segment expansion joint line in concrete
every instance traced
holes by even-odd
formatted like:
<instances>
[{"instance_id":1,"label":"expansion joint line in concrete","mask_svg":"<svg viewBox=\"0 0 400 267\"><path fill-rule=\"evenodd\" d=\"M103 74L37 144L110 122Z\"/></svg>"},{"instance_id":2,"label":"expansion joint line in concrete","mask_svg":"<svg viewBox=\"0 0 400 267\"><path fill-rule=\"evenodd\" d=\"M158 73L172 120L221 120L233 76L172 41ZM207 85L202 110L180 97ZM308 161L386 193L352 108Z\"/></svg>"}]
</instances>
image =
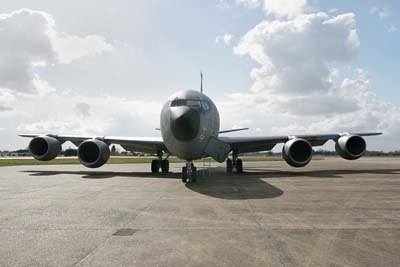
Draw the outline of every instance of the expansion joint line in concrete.
<instances>
[{"instance_id":1,"label":"expansion joint line in concrete","mask_svg":"<svg viewBox=\"0 0 400 267\"><path fill-rule=\"evenodd\" d=\"M100 247L107 243L112 237L112 235L109 235L111 236L107 238L102 242L89 251L88 253L71 265L72 266L76 266L80 263L82 262L87 258L96 250Z\"/></svg>"},{"instance_id":2,"label":"expansion joint line in concrete","mask_svg":"<svg viewBox=\"0 0 400 267\"><path fill-rule=\"evenodd\" d=\"M80 263L82 262L87 258L95 251L100 247L105 244L112 238L113 238L113 235L109 235L111 236L107 238L102 242L89 251L86 255L70 266L76 266ZM134 220L142 213L150 209L154 203L155 203L161 199L161 197L155 200L155 201L151 203L144 209L139 212L138 213L133 219Z\"/></svg>"},{"instance_id":3,"label":"expansion joint line in concrete","mask_svg":"<svg viewBox=\"0 0 400 267\"><path fill-rule=\"evenodd\" d=\"M278 249L278 247L274 244L277 243L273 239L268 232L256 218L254 210L251 205L246 199L245 201L246 205L250 212L250 214L253 220L257 225L259 230L265 235L267 239L266 244L267 248L269 248L273 254L277 257L282 266L286 267L287 265L285 260L286 256L281 253L283 250Z\"/></svg>"}]
</instances>

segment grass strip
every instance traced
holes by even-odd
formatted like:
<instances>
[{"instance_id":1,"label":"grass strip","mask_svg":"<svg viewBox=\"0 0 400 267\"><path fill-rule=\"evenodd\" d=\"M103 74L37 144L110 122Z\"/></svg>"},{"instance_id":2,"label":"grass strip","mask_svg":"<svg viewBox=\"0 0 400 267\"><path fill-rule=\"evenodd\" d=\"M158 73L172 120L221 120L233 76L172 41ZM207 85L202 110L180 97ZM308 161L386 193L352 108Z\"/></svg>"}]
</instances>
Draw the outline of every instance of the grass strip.
<instances>
[{"instance_id":1,"label":"grass strip","mask_svg":"<svg viewBox=\"0 0 400 267\"><path fill-rule=\"evenodd\" d=\"M31 158L1 159L0 157L0 167L11 166L34 165L72 165L81 164L77 158L66 158L62 157L49 161L39 161ZM125 164L146 163L150 163L155 157L111 157L107 163L108 164ZM245 156L240 158L245 162L254 161L280 161L284 160L280 157L274 156ZM170 163L174 163L185 162L184 160L179 159L175 157L169 157ZM207 158L199 160L194 161L198 163L207 162L215 162L213 159Z\"/></svg>"}]
</instances>

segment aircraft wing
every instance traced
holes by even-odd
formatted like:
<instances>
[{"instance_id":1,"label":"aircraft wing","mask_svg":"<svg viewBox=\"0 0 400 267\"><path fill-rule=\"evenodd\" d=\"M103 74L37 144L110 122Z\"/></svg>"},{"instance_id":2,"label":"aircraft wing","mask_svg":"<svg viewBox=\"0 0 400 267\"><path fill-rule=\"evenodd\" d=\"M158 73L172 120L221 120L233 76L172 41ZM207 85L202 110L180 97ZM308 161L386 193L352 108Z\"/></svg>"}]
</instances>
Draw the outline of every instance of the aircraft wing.
<instances>
[{"instance_id":1,"label":"aircraft wing","mask_svg":"<svg viewBox=\"0 0 400 267\"><path fill-rule=\"evenodd\" d=\"M115 144L121 145L123 148L129 151L141 152L150 153L157 153L158 151L162 151L167 152L167 148L165 146L161 137L129 137L107 136L89 136L67 135L54 135L48 134L46 135L58 139L62 143L69 141L73 143L77 146L82 142L89 139L99 139L107 143L108 145ZM33 138L39 136L44 136L39 134L21 134L20 137L28 137Z\"/></svg>"},{"instance_id":2,"label":"aircraft wing","mask_svg":"<svg viewBox=\"0 0 400 267\"><path fill-rule=\"evenodd\" d=\"M219 140L230 145L232 151L236 151L238 154L262 151L267 151L272 150L275 145L279 143L284 143L293 138L301 138L306 140L310 142L312 146L320 146L324 145L327 141L332 140L336 141L339 138L344 135L352 134L362 136L370 136L379 135L382 133L343 133L339 134L321 134L299 135L270 136L250 137L237 137L219 136L218 139Z\"/></svg>"}]
</instances>

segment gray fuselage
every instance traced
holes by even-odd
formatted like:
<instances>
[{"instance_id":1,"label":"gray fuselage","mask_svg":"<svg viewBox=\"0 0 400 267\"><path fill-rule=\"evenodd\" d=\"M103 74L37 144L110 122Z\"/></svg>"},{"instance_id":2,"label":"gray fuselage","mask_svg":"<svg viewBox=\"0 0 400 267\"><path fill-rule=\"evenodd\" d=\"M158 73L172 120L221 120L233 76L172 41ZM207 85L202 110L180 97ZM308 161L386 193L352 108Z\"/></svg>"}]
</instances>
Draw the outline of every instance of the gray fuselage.
<instances>
[{"instance_id":1,"label":"gray fuselage","mask_svg":"<svg viewBox=\"0 0 400 267\"><path fill-rule=\"evenodd\" d=\"M210 98L200 92L190 90L178 92L171 96L162 108L160 119L160 127L163 140L170 154L189 161L199 159L207 156L205 149L211 137L218 137L220 123L219 114L217 108Z\"/></svg>"}]
</instances>

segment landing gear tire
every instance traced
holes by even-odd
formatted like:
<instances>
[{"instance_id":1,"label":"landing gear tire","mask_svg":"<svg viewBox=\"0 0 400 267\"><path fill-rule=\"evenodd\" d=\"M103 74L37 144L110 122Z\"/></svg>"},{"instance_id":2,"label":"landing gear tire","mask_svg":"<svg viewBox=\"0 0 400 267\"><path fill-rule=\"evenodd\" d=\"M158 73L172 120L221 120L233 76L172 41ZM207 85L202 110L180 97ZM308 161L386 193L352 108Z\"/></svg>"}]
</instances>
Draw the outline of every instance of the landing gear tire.
<instances>
[{"instance_id":1,"label":"landing gear tire","mask_svg":"<svg viewBox=\"0 0 400 267\"><path fill-rule=\"evenodd\" d=\"M151 165L151 172L154 173L158 173L160 168L159 161L157 160L152 160Z\"/></svg>"},{"instance_id":2,"label":"landing gear tire","mask_svg":"<svg viewBox=\"0 0 400 267\"><path fill-rule=\"evenodd\" d=\"M187 167L182 167L182 181L183 183L187 183L188 179L187 174Z\"/></svg>"},{"instance_id":3,"label":"landing gear tire","mask_svg":"<svg viewBox=\"0 0 400 267\"><path fill-rule=\"evenodd\" d=\"M161 167L162 173L168 173L169 171L169 161L167 160L162 160L161 163Z\"/></svg>"},{"instance_id":4,"label":"landing gear tire","mask_svg":"<svg viewBox=\"0 0 400 267\"><path fill-rule=\"evenodd\" d=\"M197 168L192 164L190 165L188 165L184 167L182 167L182 182L185 183L189 183L196 182L197 174ZM189 170L188 167L188 166L189 166Z\"/></svg>"},{"instance_id":5,"label":"landing gear tire","mask_svg":"<svg viewBox=\"0 0 400 267\"><path fill-rule=\"evenodd\" d=\"M197 168L193 166L192 169L192 177L191 181L194 182L198 181L197 180Z\"/></svg>"},{"instance_id":6,"label":"landing gear tire","mask_svg":"<svg viewBox=\"0 0 400 267\"><path fill-rule=\"evenodd\" d=\"M226 162L226 170L228 174L231 174L233 170L233 163L231 159L227 159Z\"/></svg>"},{"instance_id":7,"label":"landing gear tire","mask_svg":"<svg viewBox=\"0 0 400 267\"><path fill-rule=\"evenodd\" d=\"M236 162L236 169L237 173L243 173L243 163L241 159L237 159Z\"/></svg>"}]
</instances>

